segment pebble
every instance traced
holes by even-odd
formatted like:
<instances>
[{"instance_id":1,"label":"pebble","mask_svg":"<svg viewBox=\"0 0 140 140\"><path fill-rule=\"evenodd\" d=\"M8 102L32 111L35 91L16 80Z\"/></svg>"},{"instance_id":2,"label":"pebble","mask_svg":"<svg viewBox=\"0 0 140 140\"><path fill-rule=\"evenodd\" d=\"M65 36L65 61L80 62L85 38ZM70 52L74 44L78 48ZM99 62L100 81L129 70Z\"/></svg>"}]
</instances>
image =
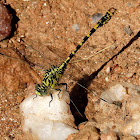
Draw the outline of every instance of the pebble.
<instances>
[{"instance_id":1,"label":"pebble","mask_svg":"<svg viewBox=\"0 0 140 140\"><path fill-rule=\"evenodd\" d=\"M125 33L129 35L130 37L132 33L133 33L130 27L131 26L125 26L124 29Z\"/></svg>"},{"instance_id":2,"label":"pebble","mask_svg":"<svg viewBox=\"0 0 140 140\"><path fill-rule=\"evenodd\" d=\"M105 79L106 82L109 82L109 78L107 76Z\"/></svg>"},{"instance_id":3,"label":"pebble","mask_svg":"<svg viewBox=\"0 0 140 140\"><path fill-rule=\"evenodd\" d=\"M108 67L107 66L106 71L107 74L110 73L110 67Z\"/></svg>"},{"instance_id":4,"label":"pebble","mask_svg":"<svg viewBox=\"0 0 140 140\"><path fill-rule=\"evenodd\" d=\"M92 24L93 24L100 20L103 16L103 14L99 13L95 13L97 14L92 15Z\"/></svg>"},{"instance_id":5,"label":"pebble","mask_svg":"<svg viewBox=\"0 0 140 140\"><path fill-rule=\"evenodd\" d=\"M79 29L79 25L77 24L73 24L72 28L77 32Z\"/></svg>"},{"instance_id":6,"label":"pebble","mask_svg":"<svg viewBox=\"0 0 140 140\"><path fill-rule=\"evenodd\" d=\"M2 4L0 4L0 41L6 38L10 35L11 31L11 16L9 12L6 7Z\"/></svg>"}]
</instances>

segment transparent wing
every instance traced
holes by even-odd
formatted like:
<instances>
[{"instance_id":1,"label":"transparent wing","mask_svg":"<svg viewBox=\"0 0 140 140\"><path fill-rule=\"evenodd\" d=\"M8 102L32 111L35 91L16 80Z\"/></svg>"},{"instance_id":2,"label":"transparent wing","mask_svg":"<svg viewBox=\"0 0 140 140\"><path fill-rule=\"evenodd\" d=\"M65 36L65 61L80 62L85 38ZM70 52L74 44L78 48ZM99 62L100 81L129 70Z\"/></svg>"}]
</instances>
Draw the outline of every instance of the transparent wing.
<instances>
[{"instance_id":1,"label":"transparent wing","mask_svg":"<svg viewBox=\"0 0 140 140\"><path fill-rule=\"evenodd\" d=\"M96 96L100 99L111 104L115 104L115 102L108 96L106 99L102 98L94 92L93 91L88 89L89 86L92 85L92 81L97 75L97 74L94 69L92 70L93 65L96 65L95 61L96 62L99 57L100 59L100 55L99 53L109 48L110 48L110 46L105 49L102 49L96 52L94 52L94 48L96 49L95 45L94 47L88 46L87 48L86 46L80 49L78 54L82 54L84 57L85 59L86 57L88 58L83 60L82 62L83 58L81 55L76 55L69 65L68 66L60 82L69 84L68 85L69 91L71 91L71 96L75 98L75 102L81 98L81 102L83 102L83 100L87 100L88 99L84 99L87 93L87 92L91 92ZM22 39L21 40L26 46L26 50L25 48L26 53L25 54L27 59L32 62L37 69L41 71L44 70L48 69L52 66L50 65L55 65L55 66L60 64L68 57L62 54L64 53L54 50L52 45L47 45L41 44L36 41L35 42L34 47L33 47L27 43ZM79 89L86 90L83 94L83 95L78 91L75 96L73 92L74 86L77 85L79 86ZM85 49L87 49L88 47L88 51L93 52L93 54L90 53L90 56L89 54ZM91 56L96 54L98 54L99 55L94 57L94 58ZM76 101L76 95L78 97ZM61 54L63 56L60 56L60 52ZM81 60L81 61L77 61L77 60ZM93 63L92 65L90 64Z\"/></svg>"}]
</instances>

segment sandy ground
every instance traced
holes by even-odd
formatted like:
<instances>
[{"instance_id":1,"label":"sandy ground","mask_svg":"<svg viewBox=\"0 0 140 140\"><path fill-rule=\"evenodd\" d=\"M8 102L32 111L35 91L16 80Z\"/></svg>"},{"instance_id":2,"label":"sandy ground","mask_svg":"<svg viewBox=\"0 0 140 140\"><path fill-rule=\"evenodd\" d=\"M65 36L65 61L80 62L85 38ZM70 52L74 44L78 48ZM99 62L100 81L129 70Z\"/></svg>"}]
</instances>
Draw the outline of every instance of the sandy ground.
<instances>
[{"instance_id":1,"label":"sandy ground","mask_svg":"<svg viewBox=\"0 0 140 140\"><path fill-rule=\"evenodd\" d=\"M51 65L57 65L61 64L75 47L92 28L94 26L92 16L97 13L105 14L107 10L113 7L117 9L117 11L108 24L107 24L101 28L89 39L72 60L67 69L61 81L67 83L71 98L83 114L87 105L87 104L91 103L93 92L82 91L84 89L75 84L78 82L90 90L95 92L99 96L103 90L109 88L112 82L128 82L135 85L140 85L140 71L139 67L140 63L140 50L138 36L140 36L139 29L139 17L140 13L138 0L124 0L122 1L118 0L114 1L106 0L107 1L99 0L82 1L80 0L75 1L61 0L48 0L50 1L42 0L7 0L5 3L14 9L19 20L16 25L17 28L13 36L9 39L3 40L0 44L0 103L0 139L10 140L9 139L21 140L26 138L23 138L23 132L21 128L21 119L19 107L20 103L31 93L34 94L34 87L35 83L40 83L45 69L50 68ZM71 108L76 120L76 125L87 120L88 119L83 119L71 105ZM79 29L78 31L73 29L73 24L78 24ZM105 48L109 48L96 55L95 53ZM92 114L93 109L91 106L91 111L89 107L87 112ZM93 116L89 114L90 115L85 114L88 116Z\"/></svg>"}]
</instances>

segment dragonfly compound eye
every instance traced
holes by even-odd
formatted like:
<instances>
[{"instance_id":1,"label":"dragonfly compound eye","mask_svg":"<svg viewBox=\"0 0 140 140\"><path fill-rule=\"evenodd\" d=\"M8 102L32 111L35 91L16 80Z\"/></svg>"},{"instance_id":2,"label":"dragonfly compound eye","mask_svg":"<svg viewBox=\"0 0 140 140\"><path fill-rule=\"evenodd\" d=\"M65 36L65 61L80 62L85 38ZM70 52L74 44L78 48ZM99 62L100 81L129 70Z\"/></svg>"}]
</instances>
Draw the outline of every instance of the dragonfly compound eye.
<instances>
[{"instance_id":1,"label":"dragonfly compound eye","mask_svg":"<svg viewBox=\"0 0 140 140\"><path fill-rule=\"evenodd\" d=\"M35 93L40 96L41 94L41 88L39 84L38 83L35 87Z\"/></svg>"}]
</instances>

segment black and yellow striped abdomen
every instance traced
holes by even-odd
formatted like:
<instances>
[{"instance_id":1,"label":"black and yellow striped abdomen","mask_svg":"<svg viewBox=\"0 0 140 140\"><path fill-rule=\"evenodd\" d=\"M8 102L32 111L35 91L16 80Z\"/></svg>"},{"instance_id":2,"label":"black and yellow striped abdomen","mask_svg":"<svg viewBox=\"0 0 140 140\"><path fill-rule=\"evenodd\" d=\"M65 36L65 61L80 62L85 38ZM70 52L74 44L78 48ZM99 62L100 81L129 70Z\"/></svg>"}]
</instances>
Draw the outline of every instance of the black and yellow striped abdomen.
<instances>
[{"instance_id":1,"label":"black and yellow striped abdomen","mask_svg":"<svg viewBox=\"0 0 140 140\"><path fill-rule=\"evenodd\" d=\"M38 83L36 86L35 91L36 94L41 96L44 95L48 94L47 90L51 88L52 89L56 87L54 86L57 86L59 81L61 78L69 62L76 53L82 46L93 33L100 27L101 27L107 23L108 23L108 22L111 18L116 10L117 9L112 8L110 9L109 9L105 15L105 16L102 17L98 22L92 29L89 33L76 48L63 63L59 66L58 67L52 66L51 69L46 70L46 72L42 81L42 83L41 87Z\"/></svg>"}]
</instances>

